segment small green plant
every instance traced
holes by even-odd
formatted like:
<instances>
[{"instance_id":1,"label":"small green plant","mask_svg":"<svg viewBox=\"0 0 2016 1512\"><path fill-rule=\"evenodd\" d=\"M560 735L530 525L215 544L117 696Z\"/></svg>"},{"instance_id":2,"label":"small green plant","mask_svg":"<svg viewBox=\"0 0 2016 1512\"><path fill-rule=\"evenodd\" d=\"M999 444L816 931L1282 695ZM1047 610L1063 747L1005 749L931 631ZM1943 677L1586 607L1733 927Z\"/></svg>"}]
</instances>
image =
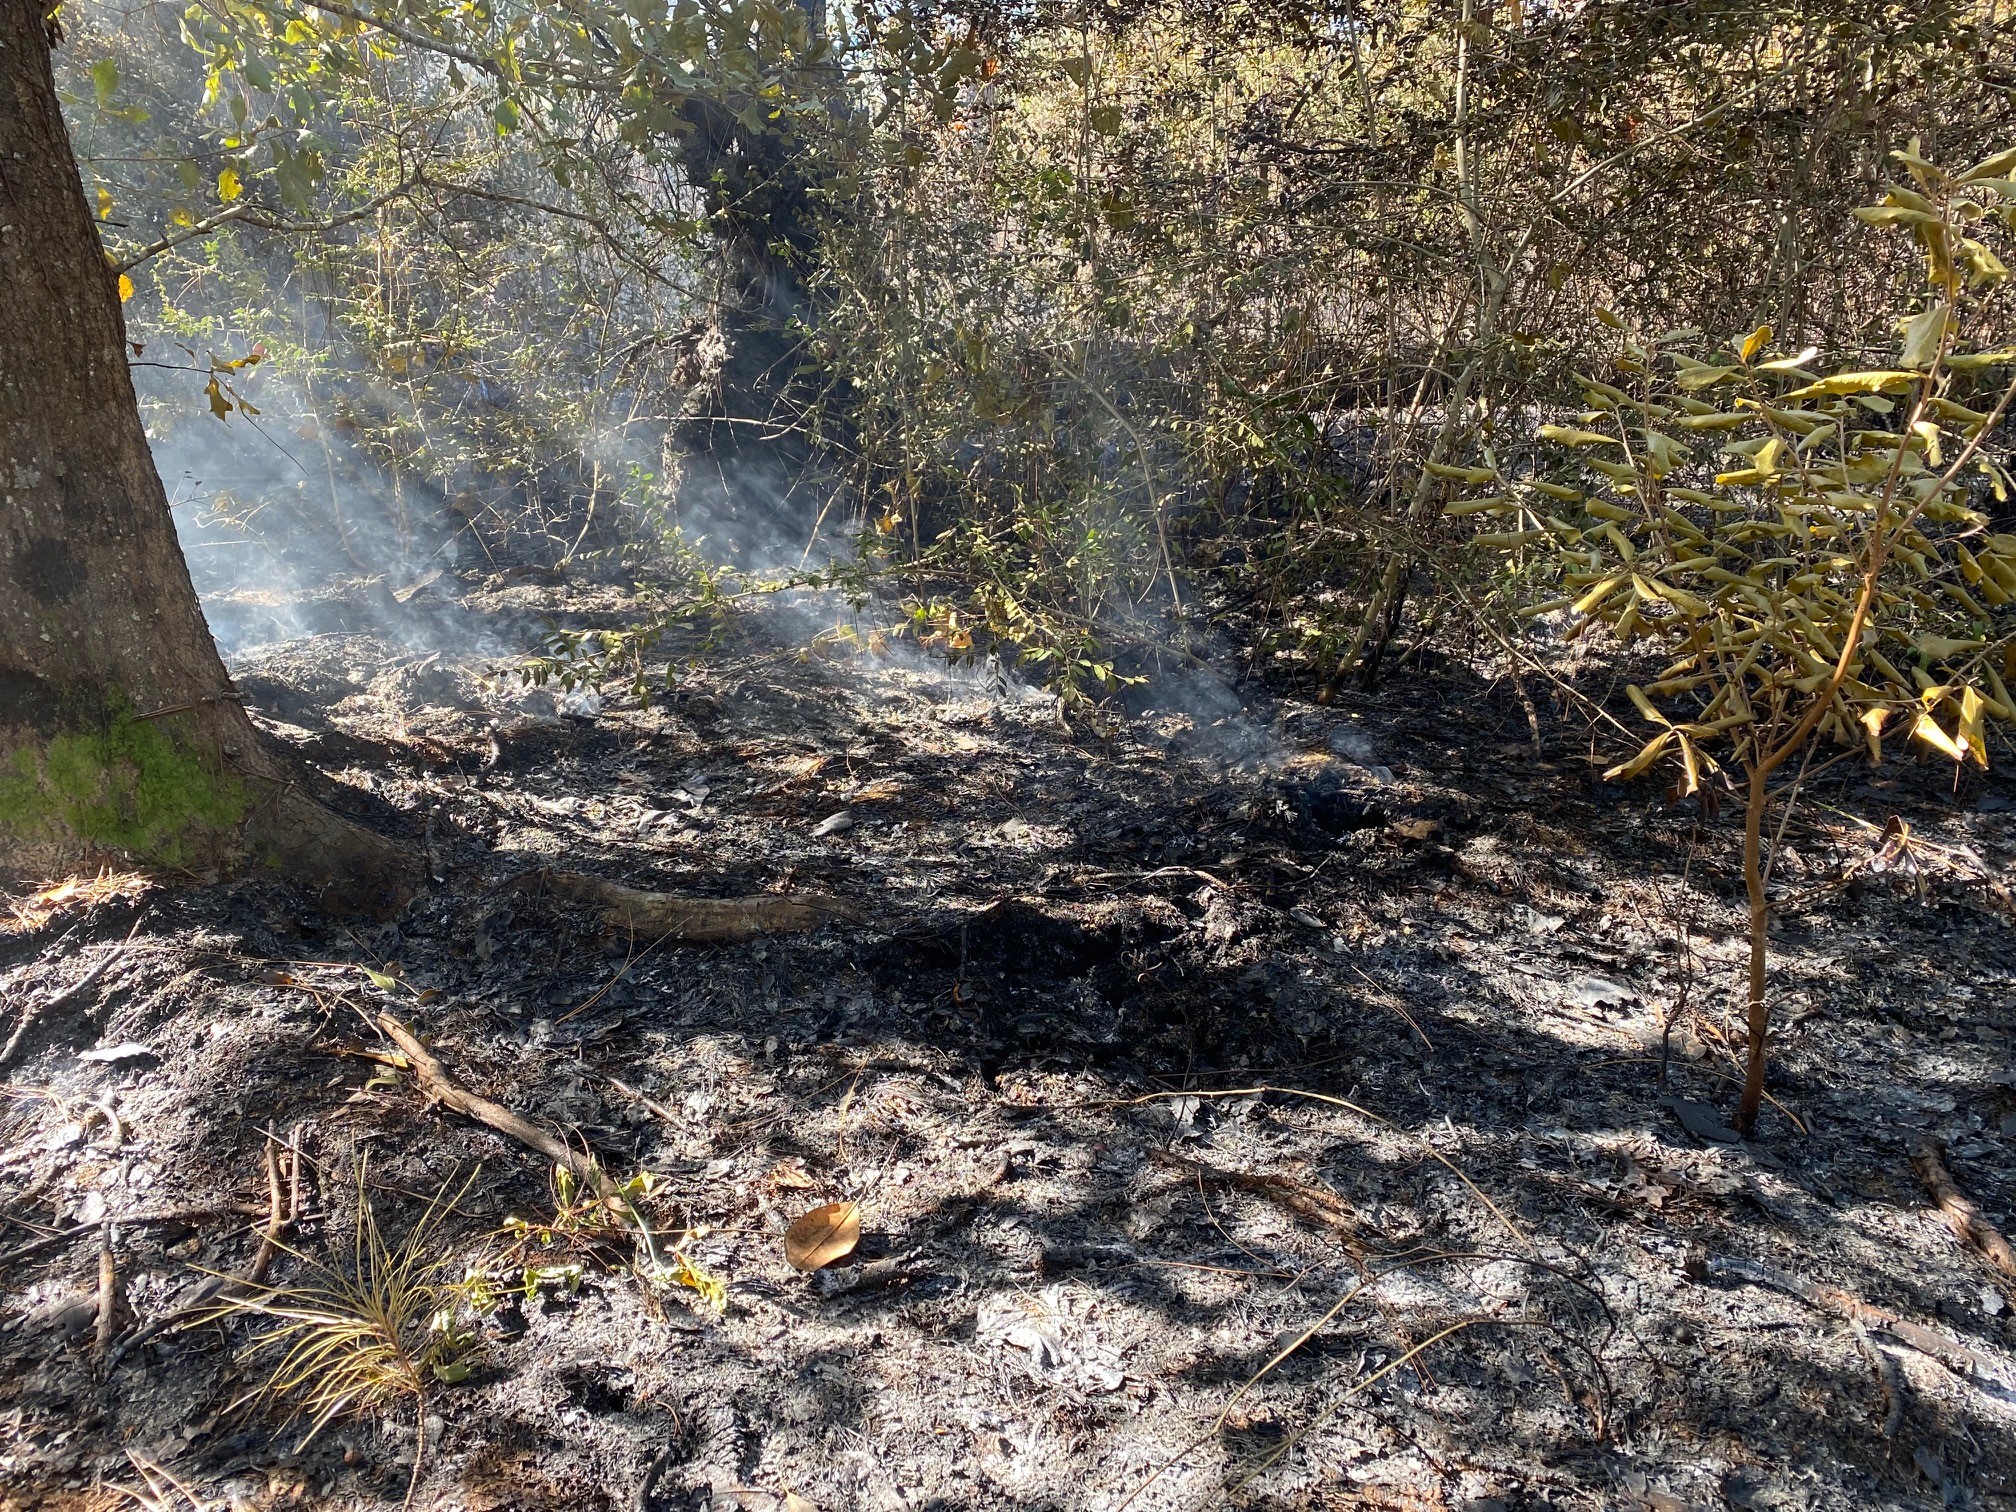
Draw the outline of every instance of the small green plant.
<instances>
[{"instance_id":1,"label":"small green plant","mask_svg":"<svg viewBox=\"0 0 2016 1512\"><path fill-rule=\"evenodd\" d=\"M1614 361L1616 384L1583 377L1587 410L1576 425L1541 425L1540 472L1523 476L1489 456L1485 468L1437 467L1460 485L1494 491L1454 505L1453 513L1497 516L1506 526L1475 537L1562 594L1524 612L1569 611L1575 636L1603 626L1626 649L1656 648L1671 660L1657 676L1627 691L1654 731L1638 753L1604 773L1621 781L1676 760L1679 794L1693 794L1733 763L1744 798L1743 868L1749 909L1748 1059L1737 1128L1751 1131L1763 1096L1768 1026L1766 818L1774 801L1795 801L1799 781L1773 783L1796 760L1802 778L1821 740L1880 763L1891 726L1953 760L1987 766L1986 723L2016 719L2004 674L2016 677L2016 535L1993 533L1975 493L2009 501L2011 478L1983 449L2016 395L1981 383L2016 360L2016 351L1961 351L1963 333L1983 329L2009 270L1980 238L1994 222L2016 223L2016 149L1951 174L1920 157L1916 143L1897 155L1916 187L1890 185L1882 204L1857 213L1873 226L1907 230L1925 254L1929 289L1900 324L1902 343L1891 366L1815 372L1816 350L1773 354L1767 325L1738 338L1719 361L1685 355L1686 334L1651 343L1627 338Z\"/></svg>"},{"instance_id":2,"label":"small green plant","mask_svg":"<svg viewBox=\"0 0 2016 1512\"><path fill-rule=\"evenodd\" d=\"M445 1186L399 1243L387 1242L367 1197L364 1166L359 1165L356 1213L349 1251L313 1256L290 1250L303 1269L298 1280L262 1288L221 1303L218 1314L256 1319L254 1351L272 1361L257 1395L280 1405L290 1417L308 1421L303 1447L333 1421L347 1414L377 1418L410 1403L418 1411L432 1387L466 1380L476 1340L461 1324L468 1310L466 1292L441 1241L441 1220L454 1204Z\"/></svg>"},{"instance_id":3,"label":"small green plant","mask_svg":"<svg viewBox=\"0 0 2016 1512\"><path fill-rule=\"evenodd\" d=\"M658 1188L658 1177L643 1170L621 1184L610 1182L599 1196L565 1166L554 1167L555 1214L550 1220L535 1221L515 1216L506 1219L504 1267L517 1277L516 1289L529 1299L545 1286L577 1291L598 1248L633 1239L640 1252L637 1270L652 1289L674 1286L694 1291L706 1305L718 1311L726 1307L726 1284L693 1262L676 1243L668 1253L662 1250L642 1207ZM486 1301L492 1294L486 1283Z\"/></svg>"}]
</instances>

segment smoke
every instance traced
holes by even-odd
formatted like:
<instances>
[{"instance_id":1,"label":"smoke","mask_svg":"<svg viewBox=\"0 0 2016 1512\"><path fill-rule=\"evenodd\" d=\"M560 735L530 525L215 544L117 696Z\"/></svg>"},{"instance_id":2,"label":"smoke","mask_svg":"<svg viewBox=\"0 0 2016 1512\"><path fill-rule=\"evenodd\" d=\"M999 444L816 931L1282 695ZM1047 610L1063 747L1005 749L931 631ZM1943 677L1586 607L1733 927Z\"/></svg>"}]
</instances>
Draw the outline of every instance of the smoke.
<instances>
[{"instance_id":1,"label":"smoke","mask_svg":"<svg viewBox=\"0 0 2016 1512\"><path fill-rule=\"evenodd\" d=\"M143 392L157 467L164 481L180 541L207 620L226 662L234 664L261 648L322 633L371 634L404 651L470 648L481 638L446 591L466 548L435 493L409 481L385 478L358 449L326 431L304 392L282 380L252 378L239 387L259 413L212 417L184 373L148 383Z\"/></svg>"}]
</instances>

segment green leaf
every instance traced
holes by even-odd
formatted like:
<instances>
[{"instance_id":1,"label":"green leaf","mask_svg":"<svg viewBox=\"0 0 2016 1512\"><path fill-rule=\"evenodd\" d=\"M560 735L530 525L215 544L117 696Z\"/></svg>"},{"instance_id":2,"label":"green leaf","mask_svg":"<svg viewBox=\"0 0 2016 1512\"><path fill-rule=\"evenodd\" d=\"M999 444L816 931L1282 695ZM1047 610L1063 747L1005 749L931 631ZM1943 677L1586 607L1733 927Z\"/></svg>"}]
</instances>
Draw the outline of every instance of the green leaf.
<instances>
[{"instance_id":1,"label":"green leaf","mask_svg":"<svg viewBox=\"0 0 2016 1512\"><path fill-rule=\"evenodd\" d=\"M97 105L100 110L109 110L115 93L120 83L120 73L117 65L111 58L104 58L93 64L90 70Z\"/></svg>"}]
</instances>

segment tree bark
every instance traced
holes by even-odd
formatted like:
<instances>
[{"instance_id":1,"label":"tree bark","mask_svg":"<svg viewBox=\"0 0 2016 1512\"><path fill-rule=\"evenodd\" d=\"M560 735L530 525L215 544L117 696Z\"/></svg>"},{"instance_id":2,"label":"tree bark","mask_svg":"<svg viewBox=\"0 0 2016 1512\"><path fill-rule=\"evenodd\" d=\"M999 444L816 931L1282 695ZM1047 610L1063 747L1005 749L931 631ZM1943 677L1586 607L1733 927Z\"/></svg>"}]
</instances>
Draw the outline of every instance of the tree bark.
<instances>
[{"instance_id":1,"label":"tree bark","mask_svg":"<svg viewBox=\"0 0 2016 1512\"><path fill-rule=\"evenodd\" d=\"M678 490L681 516L742 565L760 568L796 565L821 506L812 478L815 448L805 423L811 387L800 372L804 347L793 322L811 323L815 313L805 277L816 261L818 238L813 211L818 180L811 152L789 123L750 125L766 112L761 101L725 101L694 94L683 105L679 155L683 175L703 195L717 232L718 322L724 353L710 391L678 429L684 457ZM808 38L826 36L825 6L817 0L800 0Z\"/></svg>"},{"instance_id":2,"label":"tree bark","mask_svg":"<svg viewBox=\"0 0 2016 1512\"><path fill-rule=\"evenodd\" d=\"M0 876L39 877L114 857L205 874L256 862L322 888L333 906L391 906L404 896L411 870L406 851L315 803L287 762L264 745L239 703L200 611L135 401L118 287L88 209L51 74L54 33L47 0L0 0Z\"/></svg>"}]
</instances>

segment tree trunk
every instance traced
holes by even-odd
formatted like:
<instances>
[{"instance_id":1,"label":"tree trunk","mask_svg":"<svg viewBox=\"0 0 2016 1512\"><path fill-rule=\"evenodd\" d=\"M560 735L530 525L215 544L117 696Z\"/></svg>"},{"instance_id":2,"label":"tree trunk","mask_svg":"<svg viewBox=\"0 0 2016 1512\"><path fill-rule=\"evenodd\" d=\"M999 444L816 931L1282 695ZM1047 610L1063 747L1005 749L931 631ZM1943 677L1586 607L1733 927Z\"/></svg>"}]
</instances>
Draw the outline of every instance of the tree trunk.
<instances>
[{"instance_id":1,"label":"tree trunk","mask_svg":"<svg viewBox=\"0 0 2016 1512\"><path fill-rule=\"evenodd\" d=\"M239 703L201 614L136 405L118 289L88 210L51 74L49 0L0 0L0 876L39 877L112 857L204 873L255 861L326 889L331 904L384 906L404 894L407 852L315 803L279 755L266 748Z\"/></svg>"},{"instance_id":2,"label":"tree trunk","mask_svg":"<svg viewBox=\"0 0 2016 1512\"><path fill-rule=\"evenodd\" d=\"M681 425L678 438L685 454L678 489L682 521L706 534L733 561L759 569L798 565L822 503L811 481L815 447L804 422L812 388L801 373L803 343L792 324L815 318L805 278L817 255L818 233L813 221L816 169L808 145L788 122L768 124L762 101L725 102L697 94L684 102L679 154L683 175L704 196L718 235L719 326L724 352L711 393ZM808 39L826 36L825 6L817 0L800 0ZM805 77L817 82L830 70L824 64Z\"/></svg>"}]
</instances>

